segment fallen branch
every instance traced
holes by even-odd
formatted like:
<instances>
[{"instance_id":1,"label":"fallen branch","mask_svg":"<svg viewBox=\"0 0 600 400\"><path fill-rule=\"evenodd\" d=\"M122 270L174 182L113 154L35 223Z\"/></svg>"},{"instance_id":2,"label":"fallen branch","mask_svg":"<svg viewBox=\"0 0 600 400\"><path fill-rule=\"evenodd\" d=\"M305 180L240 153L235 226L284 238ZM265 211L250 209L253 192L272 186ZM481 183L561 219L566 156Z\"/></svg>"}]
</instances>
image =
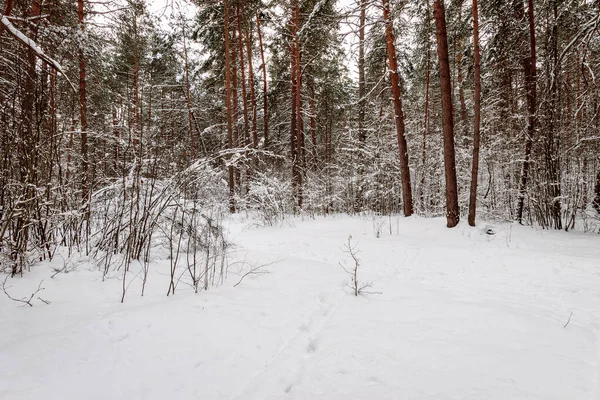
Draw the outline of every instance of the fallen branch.
<instances>
[{"instance_id":1,"label":"fallen branch","mask_svg":"<svg viewBox=\"0 0 600 400\"><path fill-rule=\"evenodd\" d=\"M237 287L243 280L243 279L249 275L259 275L272 273L269 271L263 271L262 268L272 265L281 260L276 260L274 261L269 263L256 266L252 268L243 275L242 275L240 279L233 287Z\"/></svg>"},{"instance_id":2,"label":"fallen branch","mask_svg":"<svg viewBox=\"0 0 600 400\"><path fill-rule=\"evenodd\" d=\"M40 282L36 291L32 293L29 299L24 298L22 299L18 299L13 297L7 292L6 283L8 279L9 275L8 274L2 284L2 289L6 296L11 300L17 302L23 303L28 305L33 308L33 304L31 303L32 299L36 296L36 294L45 289L45 288L40 287L44 280L40 281ZM49 304L49 302L41 299L44 303Z\"/></svg>"}]
</instances>

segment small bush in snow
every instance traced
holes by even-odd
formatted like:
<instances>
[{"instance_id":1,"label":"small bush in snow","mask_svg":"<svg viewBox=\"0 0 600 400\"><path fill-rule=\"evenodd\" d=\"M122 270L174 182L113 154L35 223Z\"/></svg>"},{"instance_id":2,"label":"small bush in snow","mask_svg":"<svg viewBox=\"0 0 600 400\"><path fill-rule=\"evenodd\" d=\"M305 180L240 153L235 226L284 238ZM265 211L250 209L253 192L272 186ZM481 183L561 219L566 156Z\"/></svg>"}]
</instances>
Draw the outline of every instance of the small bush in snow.
<instances>
[{"instance_id":1,"label":"small bush in snow","mask_svg":"<svg viewBox=\"0 0 600 400\"><path fill-rule=\"evenodd\" d=\"M284 220L286 213L293 213L293 203L291 185L288 180L282 180L276 177L261 173L256 173L249 187L247 203L248 208L256 212L260 220L266 225L272 226L280 223Z\"/></svg>"}]
</instances>

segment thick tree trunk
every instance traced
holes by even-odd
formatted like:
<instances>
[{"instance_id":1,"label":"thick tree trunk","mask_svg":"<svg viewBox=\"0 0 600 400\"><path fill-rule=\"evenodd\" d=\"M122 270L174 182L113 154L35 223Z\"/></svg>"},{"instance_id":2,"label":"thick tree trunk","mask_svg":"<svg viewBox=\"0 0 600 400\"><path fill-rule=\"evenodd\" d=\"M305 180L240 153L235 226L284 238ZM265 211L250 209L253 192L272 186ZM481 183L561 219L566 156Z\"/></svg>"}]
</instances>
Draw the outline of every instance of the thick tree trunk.
<instances>
[{"instance_id":1,"label":"thick tree trunk","mask_svg":"<svg viewBox=\"0 0 600 400\"><path fill-rule=\"evenodd\" d=\"M430 106L430 91L431 69L430 32L430 14L429 1L427 1L426 10L426 24L427 28L426 49L426 75L425 96L424 111L425 109L424 120L421 163L422 171L421 182L419 188L419 197L422 209L426 210L425 197L425 189L427 174L427 138L430 133L430 114L429 110Z\"/></svg>"},{"instance_id":2,"label":"thick tree trunk","mask_svg":"<svg viewBox=\"0 0 600 400\"><path fill-rule=\"evenodd\" d=\"M475 226L478 178L479 160L480 134L481 106L481 88L480 65L479 31L478 14L478 0L473 0L473 30L474 52L474 96L473 94L474 108L473 137L472 171L470 189L468 222L470 226Z\"/></svg>"},{"instance_id":3,"label":"thick tree trunk","mask_svg":"<svg viewBox=\"0 0 600 400\"><path fill-rule=\"evenodd\" d=\"M413 214L413 206L409 164L407 144L405 134L405 125L400 88L400 80L396 57L395 41L390 13L388 0L382 0L383 4L383 15L386 26L386 35L387 51L389 62L389 71L395 116L395 121L399 151L400 168L401 174L404 215L409 216Z\"/></svg>"},{"instance_id":4,"label":"thick tree trunk","mask_svg":"<svg viewBox=\"0 0 600 400\"><path fill-rule=\"evenodd\" d=\"M297 83L296 98L296 105L297 119L296 123L297 165L297 180L298 184L297 191L297 200L298 208L302 210L303 200L303 178L305 171L305 161L304 129L302 107L302 100L301 96L302 90L302 78L301 57L300 44L297 32L296 34L296 43L295 47L296 55L296 79ZM299 11L297 11L297 23L299 26Z\"/></svg>"},{"instance_id":5,"label":"thick tree trunk","mask_svg":"<svg viewBox=\"0 0 600 400\"><path fill-rule=\"evenodd\" d=\"M456 226L460 219L455 160L453 111L451 82L448 49L445 10L443 0L434 0L434 15L436 26L436 33L439 71L440 77L442 112L442 123L444 143L444 158L446 191L447 225L450 228Z\"/></svg>"},{"instance_id":6,"label":"thick tree trunk","mask_svg":"<svg viewBox=\"0 0 600 400\"><path fill-rule=\"evenodd\" d=\"M560 137L556 130L559 126L559 118L557 115L557 108L560 104L559 91L559 76L552 76L558 72L558 31L557 26L558 13L556 1L548 4L549 8L553 10L554 20L552 24L548 26L548 35L550 42L548 47L549 53L546 60L547 70L546 74L547 84L550 88L550 100L546 103L548 108L545 114L547 121L544 138L544 151L546 179L547 214L549 224L555 229L562 229L561 194L560 163L560 155L559 151L560 141ZM569 225L567 220L566 224L567 230Z\"/></svg>"},{"instance_id":7,"label":"thick tree trunk","mask_svg":"<svg viewBox=\"0 0 600 400\"><path fill-rule=\"evenodd\" d=\"M301 95L301 56L299 36L298 35L300 22L299 11L299 0L292 1L292 13L290 21L290 30L292 36L290 46L290 73L292 81L291 84L291 121L290 126L291 146L292 168L292 184L297 204L300 209L303 201L302 188L302 167L301 169L303 154L302 114Z\"/></svg>"},{"instance_id":8,"label":"thick tree trunk","mask_svg":"<svg viewBox=\"0 0 600 400\"><path fill-rule=\"evenodd\" d=\"M22 209L16 219L13 231L14 254L13 259L14 263L11 271L12 275L23 272L26 259L26 253L30 235L35 204L35 189L37 182L37 164L39 155L35 137L36 120L35 116L36 84L37 77L36 64L36 52L30 47L26 47L26 71L23 81L20 121L19 138L17 142L19 175L21 186ZM27 17L36 17L40 15L40 4L38 0L34 0ZM31 24L31 37L35 39L37 35L37 21Z\"/></svg>"}]
</instances>

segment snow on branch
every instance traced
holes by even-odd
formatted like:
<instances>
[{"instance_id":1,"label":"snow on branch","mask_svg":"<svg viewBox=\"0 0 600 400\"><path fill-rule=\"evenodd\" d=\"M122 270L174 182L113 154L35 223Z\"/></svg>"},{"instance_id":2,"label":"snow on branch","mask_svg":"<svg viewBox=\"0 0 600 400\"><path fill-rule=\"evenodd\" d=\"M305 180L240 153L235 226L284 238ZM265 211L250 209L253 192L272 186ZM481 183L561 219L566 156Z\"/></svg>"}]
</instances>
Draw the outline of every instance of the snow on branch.
<instances>
[{"instance_id":1,"label":"snow on branch","mask_svg":"<svg viewBox=\"0 0 600 400\"><path fill-rule=\"evenodd\" d=\"M312 20L325 4L325 0L320 0L314 7L305 24L303 24L303 25L298 33L298 36L303 36L305 30L306 30L310 29L310 25L312 21Z\"/></svg>"},{"instance_id":2,"label":"snow on branch","mask_svg":"<svg viewBox=\"0 0 600 400\"><path fill-rule=\"evenodd\" d=\"M38 57L43 61L63 75L73 90L77 93L77 90L65 73L61 65L56 61L47 55L45 53L34 41L30 39L20 31L13 25L9 19L10 17L3 15L0 19L1 22L7 30L8 33L35 52Z\"/></svg>"}]
</instances>

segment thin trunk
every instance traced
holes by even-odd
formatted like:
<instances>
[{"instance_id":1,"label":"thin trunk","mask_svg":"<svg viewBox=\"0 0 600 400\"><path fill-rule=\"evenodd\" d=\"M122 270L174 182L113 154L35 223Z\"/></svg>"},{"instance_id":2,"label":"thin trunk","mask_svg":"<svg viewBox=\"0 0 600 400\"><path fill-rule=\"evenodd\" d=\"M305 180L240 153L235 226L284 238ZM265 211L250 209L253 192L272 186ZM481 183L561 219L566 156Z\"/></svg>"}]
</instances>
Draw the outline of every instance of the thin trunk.
<instances>
[{"instance_id":1,"label":"thin trunk","mask_svg":"<svg viewBox=\"0 0 600 400\"><path fill-rule=\"evenodd\" d=\"M399 151L400 166L402 186L403 207L405 216L409 216L413 214L412 190L411 185L407 144L405 134L405 126L400 87L400 81L396 57L395 41L390 13L388 0L382 0L383 6L383 15L386 26L386 33L387 51L389 62L389 71L392 91L395 116L395 121Z\"/></svg>"},{"instance_id":2,"label":"thin trunk","mask_svg":"<svg viewBox=\"0 0 600 400\"><path fill-rule=\"evenodd\" d=\"M247 20L244 26L245 26L245 33L246 45L248 61L248 69L250 92L250 96L252 116L252 137L253 147L256 148L258 147L257 120L257 111L256 100L254 75L253 68L253 64L252 49L250 37L250 30L248 27L249 22Z\"/></svg>"},{"instance_id":3,"label":"thin trunk","mask_svg":"<svg viewBox=\"0 0 600 400\"><path fill-rule=\"evenodd\" d=\"M318 155L317 151L316 130L316 104L314 82L310 86L311 91L310 102L310 133L311 139L313 160L316 165Z\"/></svg>"},{"instance_id":4,"label":"thin trunk","mask_svg":"<svg viewBox=\"0 0 600 400\"><path fill-rule=\"evenodd\" d=\"M468 224L475 227L478 177L479 159L480 135L481 105L481 88L480 65L479 33L478 12L478 0L473 0L473 23L474 57L474 94L473 99L474 103L473 142L473 153L472 170L470 190Z\"/></svg>"},{"instance_id":5,"label":"thin trunk","mask_svg":"<svg viewBox=\"0 0 600 400\"><path fill-rule=\"evenodd\" d=\"M191 94L189 76L189 66L188 59L187 42L186 37L185 24L182 28L183 30L182 34L183 38L184 61L185 81L186 86L185 88L187 112L188 131L190 142L190 157L192 162L196 159L197 155L197 143L196 138L194 134L192 121L193 121L191 101Z\"/></svg>"},{"instance_id":6,"label":"thin trunk","mask_svg":"<svg viewBox=\"0 0 600 400\"><path fill-rule=\"evenodd\" d=\"M241 18L239 4L236 6L238 39L239 57L239 64L241 76L241 81L240 83L242 91L242 105L244 124L244 138L243 145L245 146L250 143L249 120L248 114L247 103L246 79L245 74L244 48L243 43L243 33L241 23Z\"/></svg>"},{"instance_id":7,"label":"thin trunk","mask_svg":"<svg viewBox=\"0 0 600 400\"><path fill-rule=\"evenodd\" d=\"M10 16L12 12L13 6L13 0L6 0L5 7L3 14L3 15L8 16ZM0 35L2 35L4 29L4 25L2 24L0 24Z\"/></svg>"},{"instance_id":8,"label":"thin trunk","mask_svg":"<svg viewBox=\"0 0 600 400\"><path fill-rule=\"evenodd\" d=\"M359 86L359 107L358 118L359 142L363 144L366 140L366 132L364 127L366 103L365 66L365 32L366 16L367 0L360 0L359 39L359 56L358 60Z\"/></svg>"},{"instance_id":9,"label":"thin trunk","mask_svg":"<svg viewBox=\"0 0 600 400\"><path fill-rule=\"evenodd\" d=\"M456 59L457 67L457 80L459 93L460 113L461 122L462 130L465 137L467 130L467 114L464 91L463 82L464 84L463 67L463 47L462 24L462 12L463 0L458 0L457 2L459 26L458 26L457 49L457 55Z\"/></svg>"},{"instance_id":10,"label":"thin trunk","mask_svg":"<svg viewBox=\"0 0 600 400\"><path fill-rule=\"evenodd\" d=\"M134 58L133 75L134 117L133 135L134 151L135 158L141 157L141 138L139 128L140 121L139 108L139 53L137 45L137 16L133 18L134 40Z\"/></svg>"},{"instance_id":11,"label":"thin trunk","mask_svg":"<svg viewBox=\"0 0 600 400\"><path fill-rule=\"evenodd\" d=\"M262 65L263 77L263 129L264 147L268 147L268 110L267 87L267 76L266 67L262 37L260 25L260 20L258 12L256 16L257 26L257 30L259 41Z\"/></svg>"},{"instance_id":12,"label":"thin trunk","mask_svg":"<svg viewBox=\"0 0 600 400\"><path fill-rule=\"evenodd\" d=\"M297 195L297 157L296 153L297 148L296 141L296 134L297 114L296 109L297 105L296 98L297 87L296 65L294 44L291 44L290 49L290 53L291 57L290 61L291 83L291 109L290 132L290 152L292 167L292 188L294 197L298 196Z\"/></svg>"},{"instance_id":13,"label":"thin trunk","mask_svg":"<svg viewBox=\"0 0 600 400\"><path fill-rule=\"evenodd\" d=\"M535 133L537 100L536 85L537 76L536 59L536 46L534 18L533 0L528 0L529 35L530 51L529 56L523 60L527 92L528 112L528 122L525 149L525 156L523 164L519 187L519 195L517 209L517 221L522 224L524 204L531 161L531 156L533 144L533 138Z\"/></svg>"},{"instance_id":14,"label":"thin trunk","mask_svg":"<svg viewBox=\"0 0 600 400\"><path fill-rule=\"evenodd\" d=\"M225 51L225 83L227 126L227 132L228 148L233 148L233 132L231 98L231 88L230 69L231 65L230 58L230 47L229 24L229 9L228 0L224 0L224 29ZM229 202L229 209L231 213L235 213L234 190L234 173L233 166L229 165L228 170Z\"/></svg>"},{"instance_id":15,"label":"thin trunk","mask_svg":"<svg viewBox=\"0 0 600 400\"><path fill-rule=\"evenodd\" d=\"M120 142L118 125L117 114L117 110L115 105L113 104L112 109L113 134L115 140L114 151L114 176L118 175L119 152Z\"/></svg>"},{"instance_id":16,"label":"thin trunk","mask_svg":"<svg viewBox=\"0 0 600 400\"><path fill-rule=\"evenodd\" d=\"M560 152L560 138L556 133L559 123L557 113L557 107L560 103L559 83L557 82L559 77L555 75L558 71L558 23L557 25L558 13L556 0L553 0L552 5L554 18L552 28L548 27L548 35L550 39L549 48L550 53L547 62L548 68L546 76L550 87L550 99L547 112L548 124L546 131L546 146L545 150L546 170L549 195L547 200L549 208L549 219L555 229L562 229L561 206ZM568 221L566 226L568 229Z\"/></svg>"},{"instance_id":17,"label":"thin trunk","mask_svg":"<svg viewBox=\"0 0 600 400\"><path fill-rule=\"evenodd\" d=\"M293 0L292 5L292 14L290 22L290 26L292 37L289 47L290 53L291 96L291 110L290 133L291 156L292 166L292 188L294 196L298 201L299 174L298 161L299 155L297 151L298 144L297 143L297 120L298 116L297 109L298 103L297 99L298 89L298 85L297 66L298 62L296 48L297 43L298 21L298 17L299 9L298 0Z\"/></svg>"},{"instance_id":18,"label":"thin trunk","mask_svg":"<svg viewBox=\"0 0 600 400\"><path fill-rule=\"evenodd\" d=\"M240 111L238 100L238 90L237 52L237 31L235 23L232 28L232 40L230 45L231 49L231 70L232 78L231 82L232 86L233 114L233 139L234 147L238 148L242 145L241 128L239 123ZM241 174L238 166L234 166L234 173L235 185L239 188L241 184Z\"/></svg>"},{"instance_id":19,"label":"thin trunk","mask_svg":"<svg viewBox=\"0 0 600 400\"><path fill-rule=\"evenodd\" d=\"M81 134L81 146L82 168L82 179L81 183L82 191L82 203L85 205L86 217L88 208L87 204L89 200L89 167L88 150L87 131L88 127L87 120L87 107L86 84L86 66L83 45L81 42L78 50L79 66L79 99ZM82 33L84 32L84 4L83 0L78 0L78 19L79 27Z\"/></svg>"},{"instance_id":20,"label":"thin trunk","mask_svg":"<svg viewBox=\"0 0 600 400\"><path fill-rule=\"evenodd\" d=\"M446 192L447 226L451 228L457 225L460 219L455 159L453 110L451 81L448 48L445 11L443 0L434 0L434 15L436 26L437 52L438 52L442 110L442 123L444 143L444 156L445 174Z\"/></svg>"}]
</instances>

